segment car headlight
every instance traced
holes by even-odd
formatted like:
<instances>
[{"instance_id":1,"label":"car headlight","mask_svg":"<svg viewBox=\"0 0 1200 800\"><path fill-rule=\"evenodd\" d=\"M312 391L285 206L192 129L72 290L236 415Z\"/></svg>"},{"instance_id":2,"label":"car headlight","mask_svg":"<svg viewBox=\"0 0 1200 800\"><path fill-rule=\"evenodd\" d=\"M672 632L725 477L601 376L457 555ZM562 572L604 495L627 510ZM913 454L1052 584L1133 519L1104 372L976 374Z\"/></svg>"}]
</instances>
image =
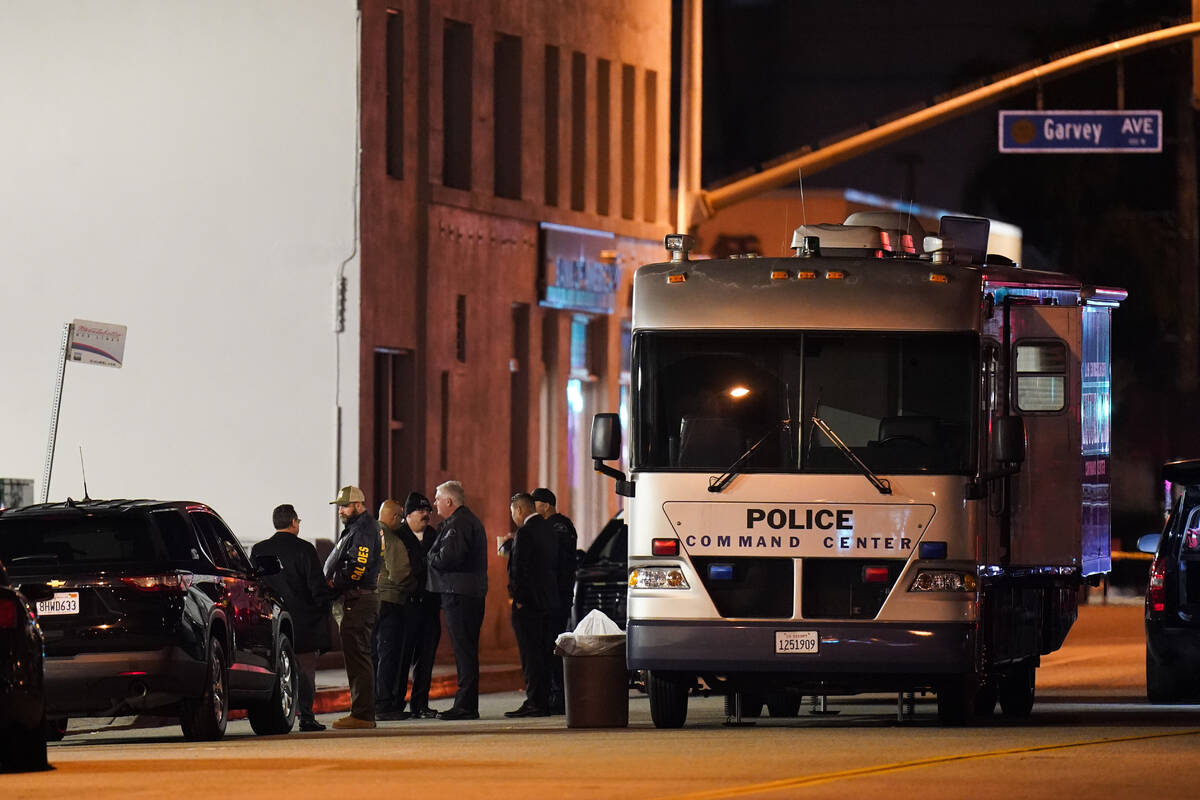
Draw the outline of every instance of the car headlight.
<instances>
[{"instance_id":1,"label":"car headlight","mask_svg":"<svg viewBox=\"0 0 1200 800\"><path fill-rule=\"evenodd\" d=\"M639 567L630 570L628 584L629 588L672 589L689 589L689 585L681 569L677 567Z\"/></svg>"},{"instance_id":2,"label":"car headlight","mask_svg":"<svg viewBox=\"0 0 1200 800\"><path fill-rule=\"evenodd\" d=\"M946 570L920 570L911 585L909 591L918 592L974 592L978 581L972 573Z\"/></svg>"}]
</instances>

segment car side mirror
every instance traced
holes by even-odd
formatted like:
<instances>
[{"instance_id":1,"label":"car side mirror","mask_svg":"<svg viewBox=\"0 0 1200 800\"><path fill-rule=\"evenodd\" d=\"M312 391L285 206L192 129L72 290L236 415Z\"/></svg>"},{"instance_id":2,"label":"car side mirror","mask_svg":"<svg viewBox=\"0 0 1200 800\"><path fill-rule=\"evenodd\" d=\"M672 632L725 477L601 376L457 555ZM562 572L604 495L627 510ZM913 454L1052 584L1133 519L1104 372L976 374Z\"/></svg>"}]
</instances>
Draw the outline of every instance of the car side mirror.
<instances>
[{"instance_id":1,"label":"car side mirror","mask_svg":"<svg viewBox=\"0 0 1200 800\"><path fill-rule=\"evenodd\" d=\"M996 460L1004 463L1019 464L1025 460L1026 448L1026 432L1023 419L1018 416L1009 415L995 418L993 422L993 443Z\"/></svg>"},{"instance_id":2,"label":"car side mirror","mask_svg":"<svg viewBox=\"0 0 1200 800\"><path fill-rule=\"evenodd\" d=\"M280 574L283 570L283 565L279 558L274 555L259 555L254 558L257 577L268 577Z\"/></svg>"},{"instance_id":3,"label":"car side mirror","mask_svg":"<svg viewBox=\"0 0 1200 800\"><path fill-rule=\"evenodd\" d=\"M1154 554L1157 550L1161 536L1159 533L1152 533L1141 536L1137 541L1137 550L1144 553Z\"/></svg>"},{"instance_id":4,"label":"car side mirror","mask_svg":"<svg viewBox=\"0 0 1200 800\"><path fill-rule=\"evenodd\" d=\"M621 437L620 419L616 413L599 413L594 416L591 432L591 458L606 461L616 460L620 457Z\"/></svg>"}]
</instances>

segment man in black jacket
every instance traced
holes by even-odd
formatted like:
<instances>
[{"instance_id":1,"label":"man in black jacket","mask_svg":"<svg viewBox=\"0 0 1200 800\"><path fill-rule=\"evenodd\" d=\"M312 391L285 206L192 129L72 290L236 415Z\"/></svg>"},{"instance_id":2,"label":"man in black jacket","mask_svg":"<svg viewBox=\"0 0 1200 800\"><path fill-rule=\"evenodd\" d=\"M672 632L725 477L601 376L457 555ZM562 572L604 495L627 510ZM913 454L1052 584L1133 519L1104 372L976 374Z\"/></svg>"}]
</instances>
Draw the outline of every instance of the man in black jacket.
<instances>
[{"instance_id":1,"label":"man in black jacket","mask_svg":"<svg viewBox=\"0 0 1200 800\"><path fill-rule=\"evenodd\" d=\"M340 729L375 728L374 687L374 666L372 656L373 635L379 609L377 582L382 560L380 553L381 538L376 521L367 511L363 492L356 486L345 486L331 504L338 505L338 514L346 525L325 566L325 574L339 596L334 608L334 615L339 624L342 647L351 694L351 713L333 722L333 728Z\"/></svg>"},{"instance_id":2,"label":"man in black jacket","mask_svg":"<svg viewBox=\"0 0 1200 800\"><path fill-rule=\"evenodd\" d=\"M455 657L458 687L452 708L438 714L438 719L449 720L478 719L479 664L478 650L487 590L487 536L482 522L465 504L465 494L459 481L448 481L438 486L435 493L434 505L443 522L429 553L429 572L427 584L430 591L439 593Z\"/></svg>"},{"instance_id":3,"label":"man in black jacket","mask_svg":"<svg viewBox=\"0 0 1200 800\"><path fill-rule=\"evenodd\" d=\"M556 496L549 488L539 487L531 491L537 513L548 522L558 537L558 547L555 569L558 585L558 602L550 614L550 635L552 644L558 634L567 631L572 604L575 582L577 559L577 532L571 520L556 509ZM563 666L561 657L552 654L550 689L550 707L553 714L565 714L565 700L563 688Z\"/></svg>"},{"instance_id":4,"label":"man in black jacket","mask_svg":"<svg viewBox=\"0 0 1200 800\"><path fill-rule=\"evenodd\" d=\"M428 705L434 659L441 634L440 611L440 595L427 590L428 553L436 537L437 531L429 522L433 506L426 497L417 492L410 492L404 504L404 521L401 525L401 534L408 548L412 573L417 586L406 607L404 652L401 659L400 684L406 681L410 665L412 670L412 688L409 700L409 712L412 718L423 719L437 717L436 713ZM420 541L415 537L421 533Z\"/></svg>"},{"instance_id":5,"label":"man in black jacket","mask_svg":"<svg viewBox=\"0 0 1200 800\"><path fill-rule=\"evenodd\" d=\"M301 521L293 505L284 503L273 510L272 519L276 532L272 537L254 545L251 551L252 559L260 555L277 556L284 567L281 573L262 579L279 596L292 619L294 636L293 647L298 665L299 679L298 714L300 731L321 731L326 727L316 720L313 712L316 664L318 653L331 649L327 620L334 593L326 581L314 546L298 536Z\"/></svg>"},{"instance_id":6,"label":"man in black jacket","mask_svg":"<svg viewBox=\"0 0 1200 800\"><path fill-rule=\"evenodd\" d=\"M512 600L511 619L519 650L526 689L526 700L518 709L504 713L506 717L549 716L550 673L552 664L550 637L550 614L559 602L559 592L555 567L558 549L557 536L549 524L535 512L533 497L520 492L512 498L510 504L511 516L518 529L513 540L508 566L508 589Z\"/></svg>"}]
</instances>

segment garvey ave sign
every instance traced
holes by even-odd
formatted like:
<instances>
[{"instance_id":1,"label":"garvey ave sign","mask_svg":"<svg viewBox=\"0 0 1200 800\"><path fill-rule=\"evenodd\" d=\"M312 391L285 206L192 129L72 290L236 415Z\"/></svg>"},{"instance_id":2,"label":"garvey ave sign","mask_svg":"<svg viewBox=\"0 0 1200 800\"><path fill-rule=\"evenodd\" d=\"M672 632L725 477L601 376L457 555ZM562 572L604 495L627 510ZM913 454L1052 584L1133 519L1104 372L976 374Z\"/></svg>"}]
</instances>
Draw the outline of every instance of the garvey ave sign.
<instances>
[{"instance_id":1,"label":"garvey ave sign","mask_svg":"<svg viewBox=\"0 0 1200 800\"><path fill-rule=\"evenodd\" d=\"M1007 110L999 112L999 151L1006 153L1089 153L1162 152L1162 110L1106 111L1059 110L1055 111L1023 111Z\"/></svg>"}]
</instances>

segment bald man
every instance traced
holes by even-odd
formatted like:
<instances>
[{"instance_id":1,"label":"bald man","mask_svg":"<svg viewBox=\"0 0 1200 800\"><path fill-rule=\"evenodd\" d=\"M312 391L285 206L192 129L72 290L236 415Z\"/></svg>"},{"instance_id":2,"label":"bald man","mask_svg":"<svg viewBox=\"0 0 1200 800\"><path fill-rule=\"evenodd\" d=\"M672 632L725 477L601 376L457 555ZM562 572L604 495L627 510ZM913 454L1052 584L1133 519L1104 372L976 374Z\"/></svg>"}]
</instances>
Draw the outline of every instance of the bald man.
<instances>
[{"instance_id":1,"label":"bald man","mask_svg":"<svg viewBox=\"0 0 1200 800\"><path fill-rule=\"evenodd\" d=\"M409 527L401 503L389 498L380 507L378 520L382 541L383 566L379 578L380 610L375 643L376 667L376 695L375 718L382 721L407 719L410 714L404 710L408 675L401 675L409 606L420 588L413 564L413 549L420 553L420 544Z\"/></svg>"}]
</instances>

